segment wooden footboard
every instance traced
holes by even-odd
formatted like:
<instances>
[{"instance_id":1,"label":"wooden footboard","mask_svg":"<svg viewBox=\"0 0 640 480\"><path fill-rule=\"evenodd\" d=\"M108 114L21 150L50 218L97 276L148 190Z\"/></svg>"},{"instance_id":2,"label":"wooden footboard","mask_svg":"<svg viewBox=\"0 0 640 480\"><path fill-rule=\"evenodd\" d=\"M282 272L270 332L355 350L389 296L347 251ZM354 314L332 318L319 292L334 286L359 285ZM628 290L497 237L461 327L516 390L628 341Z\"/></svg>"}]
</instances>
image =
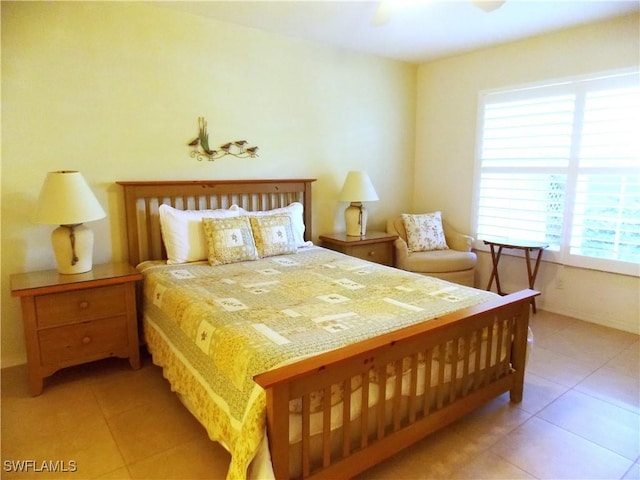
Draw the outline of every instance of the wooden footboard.
<instances>
[{"instance_id":1,"label":"wooden footboard","mask_svg":"<svg viewBox=\"0 0 640 480\"><path fill-rule=\"evenodd\" d=\"M268 407L268 435L275 478L350 478L450 423L502 393L509 391L511 400L518 403L522 398L530 303L538 293L530 289L519 292L432 320L266 372L255 377L255 381L266 390ZM319 412L322 418L322 432L311 435L311 399L313 395L329 399L337 387L344 392L351 392L354 384L359 386L356 392L342 396L341 419L332 418L331 401L323 402ZM293 399L302 405L300 414L302 433L300 455L292 456L290 444L290 403ZM370 384L376 382L377 398L372 402ZM355 417L353 411L354 397L362 407ZM314 453L311 444L320 442L320 453ZM337 419L341 428L332 428Z\"/></svg>"}]
</instances>

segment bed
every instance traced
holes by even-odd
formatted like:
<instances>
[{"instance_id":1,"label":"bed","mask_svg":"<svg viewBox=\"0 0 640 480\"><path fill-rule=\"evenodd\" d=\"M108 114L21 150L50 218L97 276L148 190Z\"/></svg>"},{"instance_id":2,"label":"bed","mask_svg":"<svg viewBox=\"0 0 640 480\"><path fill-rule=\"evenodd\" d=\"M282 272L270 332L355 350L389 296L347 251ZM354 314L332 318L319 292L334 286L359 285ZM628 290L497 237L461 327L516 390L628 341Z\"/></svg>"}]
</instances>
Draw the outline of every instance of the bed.
<instances>
[{"instance_id":1,"label":"bed","mask_svg":"<svg viewBox=\"0 0 640 480\"><path fill-rule=\"evenodd\" d=\"M514 403L522 400L530 305L537 292L528 290L501 296L349 257L312 244L312 179L281 179L277 180L233 180L116 182L123 187L129 260L145 277L138 296L145 341L152 357L183 402L206 429L211 439L219 442L232 454L228 478L350 478L507 391ZM206 248L191 257L169 233L166 221L173 215L181 221L190 214L204 225ZM256 250L227 258L213 239L232 224L234 229L249 225L255 237ZM286 249L272 249L265 232L282 232L290 240ZM220 219L200 219L214 211Z\"/></svg>"}]
</instances>

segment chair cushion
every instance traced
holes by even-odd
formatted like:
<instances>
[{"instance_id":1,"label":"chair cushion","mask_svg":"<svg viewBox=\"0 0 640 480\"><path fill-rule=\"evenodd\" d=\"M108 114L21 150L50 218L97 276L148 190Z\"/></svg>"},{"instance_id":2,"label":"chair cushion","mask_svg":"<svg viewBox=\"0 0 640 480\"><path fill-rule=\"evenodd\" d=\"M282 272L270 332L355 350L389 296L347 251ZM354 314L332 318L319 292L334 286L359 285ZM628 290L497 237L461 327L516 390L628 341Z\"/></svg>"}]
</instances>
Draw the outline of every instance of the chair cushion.
<instances>
[{"instance_id":1,"label":"chair cushion","mask_svg":"<svg viewBox=\"0 0 640 480\"><path fill-rule=\"evenodd\" d=\"M477 255L473 252L463 252L450 249L448 250L437 250L425 252L414 252L409 254L404 260L402 268L413 272L428 273L441 273L446 272L461 271L475 268L477 261Z\"/></svg>"},{"instance_id":2,"label":"chair cushion","mask_svg":"<svg viewBox=\"0 0 640 480\"><path fill-rule=\"evenodd\" d=\"M446 250L449 248L446 242L442 224L441 211L423 214L402 214L402 218L407 235L407 243L410 252L416 252L438 250Z\"/></svg>"}]
</instances>

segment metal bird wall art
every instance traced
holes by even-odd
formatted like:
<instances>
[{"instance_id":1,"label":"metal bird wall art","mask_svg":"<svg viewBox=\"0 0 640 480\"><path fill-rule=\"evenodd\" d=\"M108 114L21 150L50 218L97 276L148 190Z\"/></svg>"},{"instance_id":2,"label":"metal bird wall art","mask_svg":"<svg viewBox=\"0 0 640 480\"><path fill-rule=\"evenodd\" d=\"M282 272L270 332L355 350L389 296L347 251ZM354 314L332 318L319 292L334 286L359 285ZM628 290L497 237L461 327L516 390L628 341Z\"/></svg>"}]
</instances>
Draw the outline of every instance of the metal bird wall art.
<instances>
[{"instance_id":1,"label":"metal bird wall art","mask_svg":"<svg viewBox=\"0 0 640 480\"><path fill-rule=\"evenodd\" d=\"M221 158L227 155L231 155L240 158L248 158L257 157L258 146L247 147L248 143L246 140L241 140L230 142L220 146L217 150L211 149L209 145L209 135L207 129L207 123L204 117L198 117L199 132L197 137L187 144L192 148L190 156L200 161L206 160L211 161Z\"/></svg>"}]
</instances>

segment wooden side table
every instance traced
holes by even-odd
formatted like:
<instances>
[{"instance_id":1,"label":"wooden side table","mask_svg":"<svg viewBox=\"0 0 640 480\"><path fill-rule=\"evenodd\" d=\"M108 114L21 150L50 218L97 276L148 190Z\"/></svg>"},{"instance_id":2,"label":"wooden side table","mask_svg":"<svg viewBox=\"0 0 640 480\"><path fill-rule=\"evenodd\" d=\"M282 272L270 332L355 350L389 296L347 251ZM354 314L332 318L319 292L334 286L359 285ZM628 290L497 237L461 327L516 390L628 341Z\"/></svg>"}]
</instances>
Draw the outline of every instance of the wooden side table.
<instances>
[{"instance_id":1,"label":"wooden side table","mask_svg":"<svg viewBox=\"0 0 640 480\"><path fill-rule=\"evenodd\" d=\"M142 280L142 275L127 263L112 263L96 266L88 273L64 275L52 270L11 275L10 279L12 295L21 298L22 311L27 353L29 390L32 395L39 395L43 387L43 379L62 368L113 356L128 358L133 369L140 368L135 282Z\"/></svg>"},{"instance_id":2,"label":"wooden side table","mask_svg":"<svg viewBox=\"0 0 640 480\"><path fill-rule=\"evenodd\" d=\"M487 288L487 290L491 290L494 279L498 295L505 295L501 288L500 283L498 269L498 265L503 249L510 249L523 250L525 254L525 258L527 269L529 288L533 289L537 275L543 250L547 248L548 244L539 242L517 241L494 241L484 240L484 245L489 245L491 253L493 266L492 271ZM531 252L538 252L535 260L535 264L532 269L531 256ZM535 301L535 298L532 298L532 308L534 313L537 313Z\"/></svg>"},{"instance_id":3,"label":"wooden side table","mask_svg":"<svg viewBox=\"0 0 640 480\"><path fill-rule=\"evenodd\" d=\"M338 233L319 236L322 246L348 255L388 266L394 266L394 249L393 242L399 236L382 232L372 231L363 236L348 236L344 233Z\"/></svg>"}]
</instances>

